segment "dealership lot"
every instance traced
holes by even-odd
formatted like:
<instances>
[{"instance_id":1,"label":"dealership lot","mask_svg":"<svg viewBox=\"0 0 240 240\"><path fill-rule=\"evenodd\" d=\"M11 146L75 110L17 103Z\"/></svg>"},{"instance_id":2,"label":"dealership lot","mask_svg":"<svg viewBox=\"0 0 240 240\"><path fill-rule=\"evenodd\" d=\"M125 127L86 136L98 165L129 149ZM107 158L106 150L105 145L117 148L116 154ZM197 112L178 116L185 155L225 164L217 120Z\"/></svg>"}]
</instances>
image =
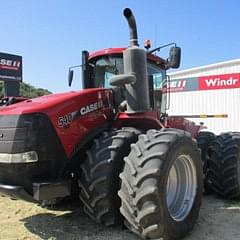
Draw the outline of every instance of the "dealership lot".
<instances>
[{"instance_id":1,"label":"dealership lot","mask_svg":"<svg viewBox=\"0 0 240 240\"><path fill-rule=\"evenodd\" d=\"M9 199L4 197L0 197L0 206L1 210L0 215L0 239L9 240L38 240L42 239L51 240L109 240L135 240L140 239L128 231L120 228L107 228L93 222L83 214L81 207L78 203L65 204L53 210L44 209L34 204ZM192 233L184 239L187 240L239 240L240 236L239 230L240 222L240 203L236 202L225 202L212 196L205 196L203 199L203 204L201 210L199 219Z\"/></svg>"}]
</instances>

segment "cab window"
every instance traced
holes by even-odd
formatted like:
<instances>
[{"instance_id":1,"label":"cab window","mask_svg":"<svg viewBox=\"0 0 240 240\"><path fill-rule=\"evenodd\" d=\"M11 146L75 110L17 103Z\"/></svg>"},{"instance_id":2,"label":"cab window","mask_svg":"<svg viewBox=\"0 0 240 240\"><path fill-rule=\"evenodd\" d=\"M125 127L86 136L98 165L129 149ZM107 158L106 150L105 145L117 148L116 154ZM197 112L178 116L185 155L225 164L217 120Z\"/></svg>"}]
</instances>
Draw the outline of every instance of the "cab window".
<instances>
[{"instance_id":1,"label":"cab window","mask_svg":"<svg viewBox=\"0 0 240 240\"><path fill-rule=\"evenodd\" d=\"M94 69L94 86L96 87L109 88L111 87L109 83L110 78L115 75L122 74L123 72L123 63L122 58L119 57L105 56L96 61Z\"/></svg>"},{"instance_id":2,"label":"cab window","mask_svg":"<svg viewBox=\"0 0 240 240\"><path fill-rule=\"evenodd\" d=\"M96 61L94 65L94 72L93 76L94 80L94 87L106 88L110 88L109 80L110 80L112 76L119 74L123 74L123 58L119 56L120 57L112 56L104 56L96 60ZM160 68L156 64L148 62L147 68L148 74L153 76L154 88L156 90L161 90L163 87L163 82L165 79L165 71Z\"/></svg>"}]
</instances>

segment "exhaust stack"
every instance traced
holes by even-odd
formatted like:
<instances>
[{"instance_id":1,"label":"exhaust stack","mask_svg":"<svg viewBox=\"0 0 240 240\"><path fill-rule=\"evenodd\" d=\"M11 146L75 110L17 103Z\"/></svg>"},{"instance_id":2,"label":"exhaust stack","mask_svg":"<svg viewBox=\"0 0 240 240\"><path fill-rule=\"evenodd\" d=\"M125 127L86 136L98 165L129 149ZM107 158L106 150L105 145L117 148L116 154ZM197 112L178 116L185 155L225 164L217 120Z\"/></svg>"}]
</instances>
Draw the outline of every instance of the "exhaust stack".
<instances>
[{"instance_id":1,"label":"exhaust stack","mask_svg":"<svg viewBox=\"0 0 240 240\"><path fill-rule=\"evenodd\" d=\"M147 69L147 52L143 49L139 48L138 44L137 33L137 28L134 15L130 9L126 8L123 12L124 16L125 16L129 26L130 38L130 46L123 52L123 56L124 74L113 76L110 80L110 84L113 86L125 86L126 91L127 111L129 113L145 112L150 110L149 84L148 80Z\"/></svg>"},{"instance_id":2,"label":"exhaust stack","mask_svg":"<svg viewBox=\"0 0 240 240\"><path fill-rule=\"evenodd\" d=\"M124 9L123 13L127 21L129 26L130 40L130 46L139 46L138 41L138 37L136 23L134 15L132 13L131 9L127 8L125 9Z\"/></svg>"},{"instance_id":3,"label":"exhaust stack","mask_svg":"<svg viewBox=\"0 0 240 240\"><path fill-rule=\"evenodd\" d=\"M124 70L124 75L132 75L136 77L136 81L131 84L125 84L126 89L127 111L128 113L142 112L150 110L150 106L149 87L147 71L147 54L145 50L138 47L138 43L137 28L135 18L132 12L129 8L125 8L123 13L127 21L129 26L130 38L130 47L123 52Z\"/></svg>"}]
</instances>

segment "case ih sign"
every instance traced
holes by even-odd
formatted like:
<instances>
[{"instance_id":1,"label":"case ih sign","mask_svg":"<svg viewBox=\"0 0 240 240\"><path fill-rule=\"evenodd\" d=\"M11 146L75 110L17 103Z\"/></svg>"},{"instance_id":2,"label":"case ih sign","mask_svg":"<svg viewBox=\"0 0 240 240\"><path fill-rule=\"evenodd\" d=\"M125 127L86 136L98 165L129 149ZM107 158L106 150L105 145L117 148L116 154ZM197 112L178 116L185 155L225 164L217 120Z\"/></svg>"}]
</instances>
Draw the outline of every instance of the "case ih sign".
<instances>
[{"instance_id":1,"label":"case ih sign","mask_svg":"<svg viewBox=\"0 0 240 240\"><path fill-rule=\"evenodd\" d=\"M0 80L3 81L22 81L22 57L20 56L4 53L0 53Z\"/></svg>"},{"instance_id":2,"label":"case ih sign","mask_svg":"<svg viewBox=\"0 0 240 240\"><path fill-rule=\"evenodd\" d=\"M171 92L193 91L204 90L218 90L223 89L240 88L240 73L233 73L229 74L217 75L198 77L192 78L188 78L175 80L175 79L171 80L170 87Z\"/></svg>"}]
</instances>

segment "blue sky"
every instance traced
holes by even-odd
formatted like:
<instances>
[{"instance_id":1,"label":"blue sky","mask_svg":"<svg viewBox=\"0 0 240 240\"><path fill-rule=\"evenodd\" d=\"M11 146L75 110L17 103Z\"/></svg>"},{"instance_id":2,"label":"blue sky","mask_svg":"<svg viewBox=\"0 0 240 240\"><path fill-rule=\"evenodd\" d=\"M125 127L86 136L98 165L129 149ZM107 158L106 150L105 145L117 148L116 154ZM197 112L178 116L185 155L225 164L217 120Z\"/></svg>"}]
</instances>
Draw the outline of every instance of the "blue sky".
<instances>
[{"instance_id":1,"label":"blue sky","mask_svg":"<svg viewBox=\"0 0 240 240\"><path fill-rule=\"evenodd\" d=\"M127 0L118 1L102 0L81 1L73 0L44 0L40 1L28 0L0 0L0 52L7 52L22 55L24 62L24 81L38 87L46 88L53 92L60 92L81 89L79 74L75 76L72 88L67 87L67 76L68 66L80 64L81 51L85 49L92 51L104 48L128 46L128 28L121 11L126 7L132 8L136 17L140 44L147 38L151 39L153 47L174 41L182 48L182 63L180 69L184 69L201 65L233 59L240 57L240 36L239 25L240 21L239 14L240 0L187 0L152 0L147 1ZM167 58L167 53L163 51L163 56Z\"/></svg>"}]
</instances>

